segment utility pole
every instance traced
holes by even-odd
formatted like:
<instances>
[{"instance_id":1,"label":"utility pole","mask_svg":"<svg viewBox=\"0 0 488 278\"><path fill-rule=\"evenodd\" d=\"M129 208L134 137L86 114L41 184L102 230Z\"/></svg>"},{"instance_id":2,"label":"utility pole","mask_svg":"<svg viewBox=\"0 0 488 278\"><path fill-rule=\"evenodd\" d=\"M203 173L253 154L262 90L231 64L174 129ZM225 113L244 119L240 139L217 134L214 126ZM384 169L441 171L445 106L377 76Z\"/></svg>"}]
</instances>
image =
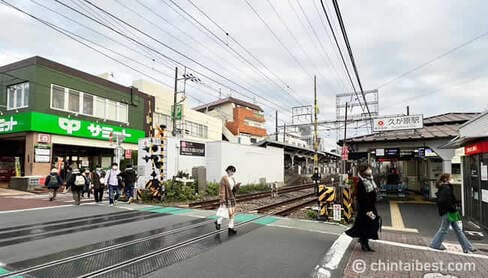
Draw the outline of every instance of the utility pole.
<instances>
[{"instance_id":1,"label":"utility pole","mask_svg":"<svg viewBox=\"0 0 488 278\"><path fill-rule=\"evenodd\" d=\"M316 76L314 76L314 152L315 150L314 159L314 172L313 179L315 184L314 189L316 195L318 196L319 194L319 189L320 175L318 169L318 106L317 99L316 80Z\"/></svg>"},{"instance_id":2,"label":"utility pole","mask_svg":"<svg viewBox=\"0 0 488 278\"><path fill-rule=\"evenodd\" d=\"M283 142L285 145L286 137L286 123L284 123L284 127L283 131L284 129L283 138Z\"/></svg>"},{"instance_id":3,"label":"utility pole","mask_svg":"<svg viewBox=\"0 0 488 278\"><path fill-rule=\"evenodd\" d=\"M344 128L344 132L343 145L342 152L343 156L345 154L347 145L346 146L347 128L347 118L348 108L348 104L346 101L345 108L345 113ZM346 160L344 160L343 167L343 174L346 174Z\"/></svg>"},{"instance_id":4,"label":"utility pole","mask_svg":"<svg viewBox=\"0 0 488 278\"><path fill-rule=\"evenodd\" d=\"M178 90L177 92L178 74L178 67L176 67L175 70L175 78L174 93L174 97L172 113L172 135L175 136L176 136L176 112L177 98Z\"/></svg>"},{"instance_id":5,"label":"utility pole","mask_svg":"<svg viewBox=\"0 0 488 278\"><path fill-rule=\"evenodd\" d=\"M275 124L276 122L275 127L275 140L278 141L278 112L276 109L276 115L275 120L276 120Z\"/></svg>"},{"instance_id":6,"label":"utility pole","mask_svg":"<svg viewBox=\"0 0 488 278\"><path fill-rule=\"evenodd\" d=\"M410 114L410 108L407 104L407 116L411 115Z\"/></svg>"}]
</instances>

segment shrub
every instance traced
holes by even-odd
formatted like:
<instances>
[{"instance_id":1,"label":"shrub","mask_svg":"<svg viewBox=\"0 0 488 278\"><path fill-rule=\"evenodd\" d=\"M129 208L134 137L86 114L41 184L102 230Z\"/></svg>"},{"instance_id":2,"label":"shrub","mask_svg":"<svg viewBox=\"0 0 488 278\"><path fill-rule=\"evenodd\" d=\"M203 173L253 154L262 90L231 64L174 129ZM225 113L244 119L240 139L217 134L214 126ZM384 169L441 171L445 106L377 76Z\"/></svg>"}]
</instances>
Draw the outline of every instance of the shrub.
<instances>
[{"instance_id":1,"label":"shrub","mask_svg":"<svg viewBox=\"0 0 488 278\"><path fill-rule=\"evenodd\" d=\"M309 209L306 213L308 218L313 220L317 219L317 215L318 215L317 211Z\"/></svg>"},{"instance_id":2,"label":"shrub","mask_svg":"<svg viewBox=\"0 0 488 278\"><path fill-rule=\"evenodd\" d=\"M219 183L211 182L209 182L208 185L208 187L206 191L209 196L215 196L219 195Z\"/></svg>"},{"instance_id":3,"label":"shrub","mask_svg":"<svg viewBox=\"0 0 488 278\"><path fill-rule=\"evenodd\" d=\"M169 181L165 183L166 193L166 200L169 201L191 201L199 199L199 195L195 193L195 187L192 185L184 185L180 183L172 181Z\"/></svg>"},{"instance_id":4,"label":"shrub","mask_svg":"<svg viewBox=\"0 0 488 278\"><path fill-rule=\"evenodd\" d=\"M247 194L259 192L264 192L269 191L269 187L265 184L250 184L248 185L241 185L240 189L238 193L239 194Z\"/></svg>"}]
</instances>

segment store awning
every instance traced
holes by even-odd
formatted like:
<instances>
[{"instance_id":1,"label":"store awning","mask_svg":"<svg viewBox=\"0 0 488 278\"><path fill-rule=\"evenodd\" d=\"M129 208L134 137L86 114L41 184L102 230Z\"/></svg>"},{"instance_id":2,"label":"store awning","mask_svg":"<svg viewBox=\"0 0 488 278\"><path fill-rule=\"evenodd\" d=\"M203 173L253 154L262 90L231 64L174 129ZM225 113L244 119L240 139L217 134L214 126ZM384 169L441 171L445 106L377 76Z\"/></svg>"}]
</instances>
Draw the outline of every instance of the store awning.
<instances>
[{"instance_id":1,"label":"store awning","mask_svg":"<svg viewBox=\"0 0 488 278\"><path fill-rule=\"evenodd\" d=\"M94 147L99 148L114 149L115 145L113 142L112 144L108 141L96 140L92 139L88 139L76 137L72 137L56 135L52 135L52 144L59 144L79 146ZM135 144L122 143L121 145L123 149L130 150L138 150L138 146Z\"/></svg>"}]
</instances>

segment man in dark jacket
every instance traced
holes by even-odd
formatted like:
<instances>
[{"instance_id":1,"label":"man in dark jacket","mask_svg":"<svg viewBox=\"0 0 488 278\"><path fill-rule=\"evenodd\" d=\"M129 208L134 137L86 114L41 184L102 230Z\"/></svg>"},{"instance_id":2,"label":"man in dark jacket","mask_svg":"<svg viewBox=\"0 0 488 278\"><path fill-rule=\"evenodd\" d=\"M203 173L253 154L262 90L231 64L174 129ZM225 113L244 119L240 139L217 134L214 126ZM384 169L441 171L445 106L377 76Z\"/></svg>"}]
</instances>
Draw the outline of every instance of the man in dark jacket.
<instances>
[{"instance_id":1,"label":"man in dark jacket","mask_svg":"<svg viewBox=\"0 0 488 278\"><path fill-rule=\"evenodd\" d=\"M134 202L133 195L135 183L137 179L137 175L136 171L131 167L133 166L129 164L123 173L119 174L122 178L125 185L125 195L128 199L129 204L130 203Z\"/></svg>"},{"instance_id":2,"label":"man in dark jacket","mask_svg":"<svg viewBox=\"0 0 488 278\"><path fill-rule=\"evenodd\" d=\"M86 182L86 181L85 177L81 174L79 168L74 168L76 169L73 169L72 173L67 183L66 187L71 189L75 203L75 205L80 205L81 192L82 192L85 186Z\"/></svg>"},{"instance_id":3,"label":"man in dark jacket","mask_svg":"<svg viewBox=\"0 0 488 278\"><path fill-rule=\"evenodd\" d=\"M105 171L103 171L100 165L97 165L95 171L92 172L91 179L93 184L95 200L97 204L98 203L102 202L103 198L103 194L105 187Z\"/></svg>"},{"instance_id":4,"label":"man in dark jacket","mask_svg":"<svg viewBox=\"0 0 488 278\"><path fill-rule=\"evenodd\" d=\"M53 168L50 174L46 177L44 185L49 189L49 200L52 201L56 198L57 192L59 188L63 183L62 179L61 178L58 174L56 168Z\"/></svg>"}]
</instances>

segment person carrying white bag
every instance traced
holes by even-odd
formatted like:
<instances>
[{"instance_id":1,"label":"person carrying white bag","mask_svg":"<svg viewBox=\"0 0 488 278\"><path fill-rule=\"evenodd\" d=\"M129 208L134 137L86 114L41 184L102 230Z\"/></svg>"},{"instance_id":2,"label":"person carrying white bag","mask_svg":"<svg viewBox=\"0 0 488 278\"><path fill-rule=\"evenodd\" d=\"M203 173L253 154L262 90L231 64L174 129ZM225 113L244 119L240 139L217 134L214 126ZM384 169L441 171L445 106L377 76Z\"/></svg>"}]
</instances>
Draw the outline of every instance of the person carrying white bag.
<instances>
[{"instance_id":1,"label":"person carrying white bag","mask_svg":"<svg viewBox=\"0 0 488 278\"><path fill-rule=\"evenodd\" d=\"M229 219L228 230L229 234L234 234L238 232L234 228L234 222L235 210L236 202L235 195L238 191L240 187L240 183L236 183L234 176L236 169L234 166L228 166L226 170L227 175L223 176L220 182L219 194L220 200L220 206L216 214L218 218L215 222L215 226L217 230L220 230L222 222L224 218Z\"/></svg>"}]
</instances>

